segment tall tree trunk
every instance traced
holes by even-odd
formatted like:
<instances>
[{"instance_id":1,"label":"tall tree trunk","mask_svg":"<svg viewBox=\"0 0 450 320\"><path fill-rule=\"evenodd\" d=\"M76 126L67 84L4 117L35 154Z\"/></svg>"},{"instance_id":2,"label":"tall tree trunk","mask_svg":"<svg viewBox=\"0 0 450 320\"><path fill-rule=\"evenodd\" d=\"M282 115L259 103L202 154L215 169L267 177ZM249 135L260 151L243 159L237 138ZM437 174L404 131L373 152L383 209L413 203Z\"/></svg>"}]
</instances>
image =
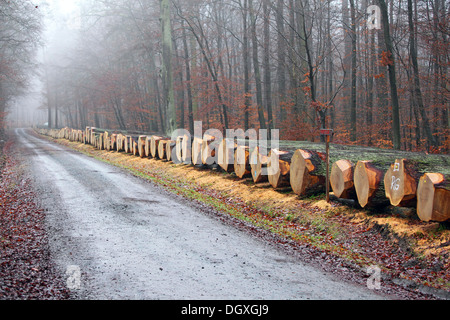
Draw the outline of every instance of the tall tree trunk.
<instances>
[{"instance_id":1,"label":"tall tree trunk","mask_svg":"<svg viewBox=\"0 0 450 320\"><path fill-rule=\"evenodd\" d=\"M286 75L285 70L286 56L286 52L285 50L286 46L283 15L284 7L284 0L277 0L276 20L277 30L277 48L278 62L277 69L278 91L278 102L280 110L280 121L282 122L286 120L286 109L285 105L286 95Z\"/></svg>"},{"instance_id":2,"label":"tall tree trunk","mask_svg":"<svg viewBox=\"0 0 450 320\"><path fill-rule=\"evenodd\" d=\"M390 33L390 28L388 15L388 11L385 0L378 0L380 6L382 17L382 23L386 48L386 54L385 59L389 61L387 61L388 66L390 87L392 108L392 135L393 145L394 149L399 150L401 146L400 119L399 104L396 77L396 67L393 46Z\"/></svg>"},{"instance_id":3,"label":"tall tree trunk","mask_svg":"<svg viewBox=\"0 0 450 320\"><path fill-rule=\"evenodd\" d=\"M417 55L417 50L415 33L414 29L413 14L413 7L412 0L408 0L408 16L410 39L410 58L412 63L413 69L413 95L415 103L420 113L422 120L423 124L423 128L428 141L427 145L429 150L430 145L437 146L436 142L432 134L428 118L423 101L423 98L420 86L419 70L418 66Z\"/></svg>"},{"instance_id":4,"label":"tall tree trunk","mask_svg":"<svg viewBox=\"0 0 450 320\"><path fill-rule=\"evenodd\" d=\"M351 79L352 57L352 42L350 13L349 6L349 0L342 0L341 6L342 12L342 19L344 35L344 46L343 69L344 73L342 91L342 101L343 107L344 123L351 127L351 108L349 108L350 104L351 88Z\"/></svg>"},{"instance_id":5,"label":"tall tree trunk","mask_svg":"<svg viewBox=\"0 0 450 320\"><path fill-rule=\"evenodd\" d=\"M260 69L259 65L258 56L258 45L256 29L256 22L257 18L254 11L253 6L253 0L249 0L249 7L251 23L252 47L252 51L253 65L255 77L256 92L258 115L261 130L262 129L266 129L266 123L264 113L264 108L262 98L262 89Z\"/></svg>"},{"instance_id":6,"label":"tall tree trunk","mask_svg":"<svg viewBox=\"0 0 450 320\"><path fill-rule=\"evenodd\" d=\"M270 130L274 128L273 116L272 111L272 92L271 83L270 46L270 27L269 22L270 24L269 17L270 13L268 4L270 6L269 0L263 0L264 26L264 71L265 99L268 115L268 120L269 138L270 136Z\"/></svg>"},{"instance_id":7,"label":"tall tree trunk","mask_svg":"<svg viewBox=\"0 0 450 320\"><path fill-rule=\"evenodd\" d=\"M171 28L170 5L170 0L160 0L162 36L162 59L163 61L162 66L163 88L164 86L163 94L164 104L167 111L167 123L166 134L171 134L176 128L176 113L174 97L172 66L172 33Z\"/></svg>"},{"instance_id":8,"label":"tall tree trunk","mask_svg":"<svg viewBox=\"0 0 450 320\"><path fill-rule=\"evenodd\" d=\"M181 21L182 33L183 44L184 52L185 67L186 79L186 86L188 102L188 118L189 132L194 133L194 121L192 91L191 76L191 72L189 54L189 49L187 44L187 40L186 31L184 24L184 20Z\"/></svg>"},{"instance_id":9,"label":"tall tree trunk","mask_svg":"<svg viewBox=\"0 0 450 320\"><path fill-rule=\"evenodd\" d=\"M250 63L249 55L248 32L248 24L247 26L248 18L248 0L244 0L244 7L242 12L243 18L243 47L244 81L244 96L245 101L244 120L244 126L246 131L250 128L249 117L249 112L251 104L250 91L250 81L249 77Z\"/></svg>"},{"instance_id":10,"label":"tall tree trunk","mask_svg":"<svg viewBox=\"0 0 450 320\"><path fill-rule=\"evenodd\" d=\"M350 0L351 24L351 35L350 33L351 41L351 88L350 111L350 141L356 141L357 137L356 135L357 129L357 92L356 88L357 84L357 39L356 15L356 11L355 4L354 0Z\"/></svg>"}]
</instances>

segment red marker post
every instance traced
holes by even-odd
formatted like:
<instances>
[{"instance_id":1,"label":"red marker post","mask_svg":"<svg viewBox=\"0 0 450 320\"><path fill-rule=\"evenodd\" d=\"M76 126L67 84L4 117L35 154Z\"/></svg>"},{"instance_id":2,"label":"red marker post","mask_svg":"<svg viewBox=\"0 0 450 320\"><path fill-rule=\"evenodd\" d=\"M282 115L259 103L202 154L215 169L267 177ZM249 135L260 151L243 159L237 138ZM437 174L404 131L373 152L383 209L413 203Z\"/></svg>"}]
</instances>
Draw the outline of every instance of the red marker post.
<instances>
[{"instance_id":1,"label":"red marker post","mask_svg":"<svg viewBox=\"0 0 450 320\"><path fill-rule=\"evenodd\" d=\"M330 197L329 192L330 194L329 185L330 185L329 180L329 144L331 141L334 134L334 131L331 129L321 129L320 132L321 136L325 136L326 146L326 200L329 204L330 200Z\"/></svg>"}]
</instances>

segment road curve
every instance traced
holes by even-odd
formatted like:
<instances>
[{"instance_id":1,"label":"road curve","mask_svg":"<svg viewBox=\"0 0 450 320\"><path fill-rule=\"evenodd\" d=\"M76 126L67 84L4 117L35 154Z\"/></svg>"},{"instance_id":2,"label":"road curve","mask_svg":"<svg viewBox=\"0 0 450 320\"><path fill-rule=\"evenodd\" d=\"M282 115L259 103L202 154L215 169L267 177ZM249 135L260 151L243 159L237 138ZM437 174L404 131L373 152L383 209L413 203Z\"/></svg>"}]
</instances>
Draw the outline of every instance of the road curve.
<instances>
[{"instance_id":1,"label":"road curve","mask_svg":"<svg viewBox=\"0 0 450 320\"><path fill-rule=\"evenodd\" d=\"M150 182L132 175L128 172L33 135L27 130L17 128L15 132L20 142L31 173L33 184L38 192L41 204L47 212L47 222L52 253L61 272L67 271L68 282L75 297L82 299L162 299L166 300L205 299L250 300L271 299L275 300L330 299L382 299L386 298L364 287L345 282L330 274L296 258L259 239L202 212L159 188ZM78 283L78 269L82 274Z\"/></svg>"}]
</instances>

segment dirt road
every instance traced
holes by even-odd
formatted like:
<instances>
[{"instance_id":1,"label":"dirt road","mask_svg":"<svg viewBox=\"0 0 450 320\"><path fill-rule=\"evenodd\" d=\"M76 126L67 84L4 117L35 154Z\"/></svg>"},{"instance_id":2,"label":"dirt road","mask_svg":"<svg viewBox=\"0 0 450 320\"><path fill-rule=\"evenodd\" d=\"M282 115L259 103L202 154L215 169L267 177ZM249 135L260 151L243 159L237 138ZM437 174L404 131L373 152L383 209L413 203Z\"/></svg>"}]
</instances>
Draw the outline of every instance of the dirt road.
<instances>
[{"instance_id":1,"label":"dirt road","mask_svg":"<svg viewBox=\"0 0 450 320\"><path fill-rule=\"evenodd\" d=\"M35 136L25 130L19 129L15 132L19 136L42 206L46 209L51 250L61 272L66 272L69 286L75 297L83 299L294 299L388 299L365 287L345 282L319 268L286 253L275 246L234 227L210 215L143 179L136 177L125 171Z\"/></svg>"}]
</instances>

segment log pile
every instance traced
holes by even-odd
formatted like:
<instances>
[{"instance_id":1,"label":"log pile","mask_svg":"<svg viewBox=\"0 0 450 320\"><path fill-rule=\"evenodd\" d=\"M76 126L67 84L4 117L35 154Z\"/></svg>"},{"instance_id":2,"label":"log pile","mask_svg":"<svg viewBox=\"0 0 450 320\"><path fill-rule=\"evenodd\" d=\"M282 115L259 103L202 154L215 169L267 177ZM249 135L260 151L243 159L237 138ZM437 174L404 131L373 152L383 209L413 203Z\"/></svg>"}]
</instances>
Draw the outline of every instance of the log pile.
<instances>
[{"instance_id":1,"label":"log pile","mask_svg":"<svg viewBox=\"0 0 450 320\"><path fill-rule=\"evenodd\" d=\"M234 166L234 172L236 176L242 179L247 177L250 175L251 171L250 163L249 159L250 151L248 146L246 146L238 145L235 150L234 161L233 168Z\"/></svg>"},{"instance_id":2,"label":"log pile","mask_svg":"<svg viewBox=\"0 0 450 320\"><path fill-rule=\"evenodd\" d=\"M254 183L258 183L267 182L268 180L268 175L263 171L267 171L267 167L269 158L268 156L261 153L259 147L255 147L253 151L250 156L250 162L251 172Z\"/></svg>"},{"instance_id":3,"label":"log pile","mask_svg":"<svg viewBox=\"0 0 450 320\"><path fill-rule=\"evenodd\" d=\"M57 139L64 139L91 145L101 150L122 152L145 158L150 158L203 167L212 163L219 165L226 172L235 174L239 179L252 178L254 183L268 182L275 189L290 187L295 194L302 195L309 193L323 193L326 186L326 165L323 149L318 145L304 143L305 148L285 144L285 148L269 150L268 155L262 155L258 147L250 148L246 141L239 145L236 140L217 139L213 136L193 137L186 135L178 137L174 140L157 135L147 135L123 132L110 131L88 126L84 131L67 128L59 129L35 129L38 133ZM450 220L450 168L448 164L450 157L419 154L370 148L361 148L355 152L350 147L336 145L331 148L331 171L329 177L329 185L335 197L345 199L353 199L363 208L389 206L416 206L418 217L424 221L436 221L441 222Z\"/></svg>"},{"instance_id":4,"label":"log pile","mask_svg":"<svg viewBox=\"0 0 450 320\"><path fill-rule=\"evenodd\" d=\"M290 183L294 192L300 196L312 191L319 192L325 190L325 178L326 174L325 169L325 163L323 160L324 155L315 151L298 149L292 156L291 165Z\"/></svg>"},{"instance_id":5,"label":"log pile","mask_svg":"<svg viewBox=\"0 0 450 320\"><path fill-rule=\"evenodd\" d=\"M291 160L294 153L287 151L281 151L277 149L272 149L269 154L267 163L268 171L268 180L273 188L282 188L290 186L290 174Z\"/></svg>"}]
</instances>

